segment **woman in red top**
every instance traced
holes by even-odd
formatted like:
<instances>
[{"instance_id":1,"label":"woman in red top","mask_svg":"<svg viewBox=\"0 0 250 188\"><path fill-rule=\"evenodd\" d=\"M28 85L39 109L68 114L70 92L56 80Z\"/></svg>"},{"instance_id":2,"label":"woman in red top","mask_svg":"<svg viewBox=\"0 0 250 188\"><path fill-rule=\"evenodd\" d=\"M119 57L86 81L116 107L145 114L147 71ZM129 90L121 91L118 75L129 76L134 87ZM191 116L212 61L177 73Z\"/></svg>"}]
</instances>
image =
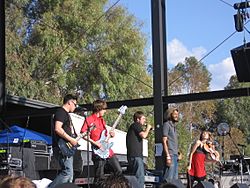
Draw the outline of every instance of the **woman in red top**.
<instances>
[{"instance_id":1,"label":"woman in red top","mask_svg":"<svg viewBox=\"0 0 250 188\"><path fill-rule=\"evenodd\" d=\"M203 131L200 136L200 139L196 141L196 142L192 148L190 154L189 158L189 162L187 176L187 188L192 188L195 180L199 182L205 180L206 176L205 162L208 154L212 155L212 154L208 148L207 150L207 145L208 143L212 143L211 133L207 131ZM216 156L212 161L214 160L217 161L219 160L219 154L217 151L213 150Z\"/></svg>"},{"instance_id":2,"label":"woman in red top","mask_svg":"<svg viewBox=\"0 0 250 188\"><path fill-rule=\"evenodd\" d=\"M103 132L104 132L106 137L109 133L111 137L114 137L115 135L114 131L111 131L108 133L105 120L103 119L103 115L105 114L107 106L107 103L103 100L100 100L100 99L93 102L93 114L87 117L81 130L81 133L87 132L90 128L91 126L95 126L95 128L91 130L89 136L89 140L92 145L92 150L95 149L104 149L101 147L103 147L101 143L99 141L101 137ZM122 170L118 160L114 153L112 149L109 149L108 158L102 158L102 156L96 155L93 151L92 154L92 160L94 164L95 174L95 182L104 175L104 167L106 163L109 163L113 170L116 174L122 174ZM83 138L87 140L87 137Z\"/></svg>"}]
</instances>

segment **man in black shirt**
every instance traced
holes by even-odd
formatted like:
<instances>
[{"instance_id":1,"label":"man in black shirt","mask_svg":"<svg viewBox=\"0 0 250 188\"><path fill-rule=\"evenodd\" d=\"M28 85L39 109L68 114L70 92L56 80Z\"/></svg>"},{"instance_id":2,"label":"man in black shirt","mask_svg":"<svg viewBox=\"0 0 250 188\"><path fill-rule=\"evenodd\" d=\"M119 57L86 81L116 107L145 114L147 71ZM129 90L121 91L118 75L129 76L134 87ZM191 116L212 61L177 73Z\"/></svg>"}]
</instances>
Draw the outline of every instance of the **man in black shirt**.
<instances>
[{"instance_id":1,"label":"man in black shirt","mask_svg":"<svg viewBox=\"0 0 250 188\"><path fill-rule=\"evenodd\" d=\"M129 127L126 138L127 154L128 163L129 167L128 168L131 173L135 174L136 177L140 186L139 188L143 188L144 186L145 179L144 174L143 151L143 140L147 137L149 132L152 127L150 124L146 125L146 129L144 132L143 127L144 126L145 126L146 119L143 112L139 111L137 111L134 115L133 119L134 123Z\"/></svg>"},{"instance_id":2,"label":"man in black shirt","mask_svg":"<svg viewBox=\"0 0 250 188\"><path fill-rule=\"evenodd\" d=\"M57 158L61 167L61 171L49 186L49 188L53 188L60 184L67 183L71 183L73 180L73 156L69 157L63 155L63 154L60 150L58 144L59 139L63 139L65 142L69 142L72 146L76 146L77 144L77 140L75 139L76 135L69 113L74 111L77 105L77 97L69 94L64 97L62 108L61 106L56 112L54 118L54 124L52 128L54 131L52 132L53 146L53 152L54 154Z\"/></svg>"}]
</instances>

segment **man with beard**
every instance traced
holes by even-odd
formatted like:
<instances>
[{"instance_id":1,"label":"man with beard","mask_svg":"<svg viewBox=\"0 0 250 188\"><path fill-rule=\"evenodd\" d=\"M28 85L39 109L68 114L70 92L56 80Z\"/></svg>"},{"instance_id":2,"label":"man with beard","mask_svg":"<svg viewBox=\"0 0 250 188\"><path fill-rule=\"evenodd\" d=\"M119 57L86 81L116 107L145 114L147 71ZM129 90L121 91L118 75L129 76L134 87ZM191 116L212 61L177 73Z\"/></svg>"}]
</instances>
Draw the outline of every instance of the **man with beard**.
<instances>
[{"instance_id":1,"label":"man with beard","mask_svg":"<svg viewBox=\"0 0 250 188\"><path fill-rule=\"evenodd\" d=\"M178 109L174 108L169 108L166 113L167 117L166 116L167 121L163 123L163 135L162 140L163 148L163 152L162 157L163 155L164 169L163 173L164 171L163 181L166 182L170 182L173 180L178 179L178 138L176 124L178 121L178 115L179 117Z\"/></svg>"}]
</instances>

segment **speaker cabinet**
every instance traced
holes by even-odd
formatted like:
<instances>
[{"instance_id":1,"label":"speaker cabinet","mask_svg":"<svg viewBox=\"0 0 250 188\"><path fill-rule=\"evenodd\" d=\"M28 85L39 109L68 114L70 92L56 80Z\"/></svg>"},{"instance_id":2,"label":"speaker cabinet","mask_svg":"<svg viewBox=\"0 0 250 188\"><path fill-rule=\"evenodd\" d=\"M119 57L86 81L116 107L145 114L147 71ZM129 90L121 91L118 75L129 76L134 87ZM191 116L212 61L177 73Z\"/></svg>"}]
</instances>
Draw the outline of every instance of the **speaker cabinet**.
<instances>
[{"instance_id":1,"label":"speaker cabinet","mask_svg":"<svg viewBox=\"0 0 250 188\"><path fill-rule=\"evenodd\" d=\"M231 54L233 61L237 77L239 82L250 82L250 42L246 44L235 48L231 50Z\"/></svg>"},{"instance_id":2,"label":"speaker cabinet","mask_svg":"<svg viewBox=\"0 0 250 188\"><path fill-rule=\"evenodd\" d=\"M230 187L233 188L249 188L247 184L235 183L237 184L235 184L232 186Z\"/></svg>"},{"instance_id":3,"label":"speaker cabinet","mask_svg":"<svg viewBox=\"0 0 250 188\"><path fill-rule=\"evenodd\" d=\"M214 188L214 185L210 182L200 181L202 182L198 182L194 187L195 188Z\"/></svg>"},{"instance_id":4,"label":"speaker cabinet","mask_svg":"<svg viewBox=\"0 0 250 188\"><path fill-rule=\"evenodd\" d=\"M51 158L49 153L35 153L35 168L37 171L42 170L49 170L50 168L50 160Z\"/></svg>"},{"instance_id":5,"label":"speaker cabinet","mask_svg":"<svg viewBox=\"0 0 250 188\"><path fill-rule=\"evenodd\" d=\"M7 176L14 176L12 177L20 176L24 176L25 175L23 171L19 170L5 169L1 169L0 172L0 179L1 179Z\"/></svg>"},{"instance_id":6,"label":"speaker cabinet","mask_svg":"<svg viewBox=\"0 0 250 188\"><path fill-rule=\"evenodd\" d=\"M37 179L38 177L37 173L35 171L35 163L34 150L31 148L15 147L10 146L9 150L12 158L12 160L18 160L22 161L21 167L19 169L18 167L18 171L20 169L24 172L25 176L31 179Z\"/></svg>"}]
</instances>

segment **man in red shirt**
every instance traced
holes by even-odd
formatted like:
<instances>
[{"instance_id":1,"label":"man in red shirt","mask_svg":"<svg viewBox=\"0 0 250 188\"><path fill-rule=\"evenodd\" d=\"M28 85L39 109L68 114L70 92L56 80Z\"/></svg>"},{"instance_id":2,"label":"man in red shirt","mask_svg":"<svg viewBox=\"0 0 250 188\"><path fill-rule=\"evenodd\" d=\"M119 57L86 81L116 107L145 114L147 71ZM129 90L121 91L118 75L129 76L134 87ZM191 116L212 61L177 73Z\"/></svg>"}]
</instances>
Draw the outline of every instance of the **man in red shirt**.
<instances>
[{"instance_id":1,"label":"man in red shirt","mask_svg":"<svg viewBox=\"0 0 250 188\"><path fill-rule=\"evenodd\" d=\"M82 133L86 132L90 129L91 125L96 127L90 131L89 136L89 141L92 145L92 151L98 149L104 150L103 149L103 145L99 141L104 130L107 137L109 133L111 137L115 137L114 131L111 131L108 133L105 120L103 119L103 115L105 114L107 106L107 104L104 100L100 100L100 99L93 102L93 114L87 117L81 130ZM108 163L112 167L114 172L117 174L122 174L122 170L118 160L114 153L112 149L109 149L109 154L108 158L103 158L93 152L92 153L92 160L94 164L95 174L95 182L104 175L104 165ZM87 136L83 139L87 140Z\"/></svg>"}]
</instances>

